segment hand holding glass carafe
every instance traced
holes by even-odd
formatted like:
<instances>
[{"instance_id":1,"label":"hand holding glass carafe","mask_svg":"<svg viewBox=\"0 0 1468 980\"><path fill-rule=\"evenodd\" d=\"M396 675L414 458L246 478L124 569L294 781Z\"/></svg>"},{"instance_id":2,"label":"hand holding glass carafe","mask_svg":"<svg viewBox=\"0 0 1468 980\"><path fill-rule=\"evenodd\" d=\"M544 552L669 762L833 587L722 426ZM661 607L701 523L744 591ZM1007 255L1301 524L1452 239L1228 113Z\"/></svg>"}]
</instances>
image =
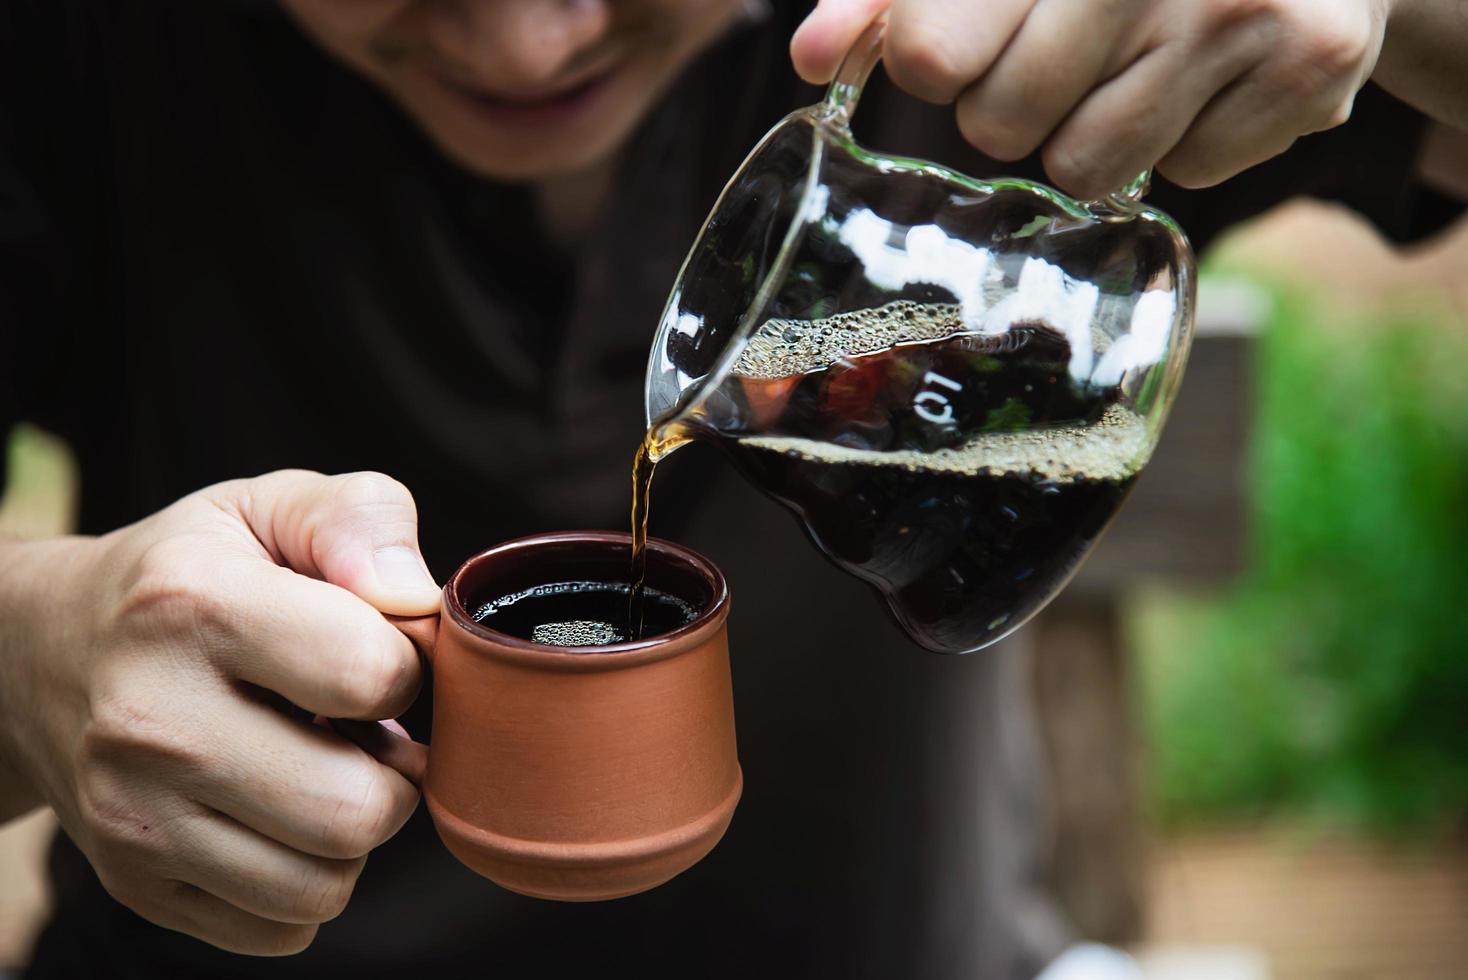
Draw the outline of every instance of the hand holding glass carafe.
<instances>
[{"instance_id":1,"label":"hand holding glass carafe","mask_svg":"<svg viewBox=\"0 0 1468 980\"><path fill-rule=\"evenodd\" d=\"M879 58L884 27L878 22L856 44L821 103L792 113L765 137L728 184L683 266L660 323L645 383L648 435L634 470L634 535L644 530L652 465L692 438L712 441L749 480L796 513L813 543L838 566L875 586L906 633L929 650L959 654L984 648L1016 629L1060 591L1117 510L1156 443L1181 376L1191 338L1195 280L1193 253L1175 221L1141 202L1150 174L1102 200L1081 203L1041 184L1015 179L980 181L926 161L875 154L854 142L849 126L863 87Z\"/></svg>"}]
</instances>

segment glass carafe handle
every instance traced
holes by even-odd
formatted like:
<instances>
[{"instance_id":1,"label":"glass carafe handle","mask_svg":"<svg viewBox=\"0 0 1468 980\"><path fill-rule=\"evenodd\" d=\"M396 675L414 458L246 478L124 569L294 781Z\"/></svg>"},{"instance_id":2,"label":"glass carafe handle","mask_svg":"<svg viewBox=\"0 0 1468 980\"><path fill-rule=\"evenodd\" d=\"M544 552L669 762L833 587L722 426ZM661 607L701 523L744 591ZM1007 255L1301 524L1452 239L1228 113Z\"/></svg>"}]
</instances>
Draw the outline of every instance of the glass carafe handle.
<instances>
[{"instance_id":1,"label":"glass carafe handle","mask_svg":"<svg viewBox=\"0 0 1468 980\"><path fill-rule=\"evenodd\" d=\"M866 83L881 57L886 26L886 16L882 15L866 29L847 54L833 79L819 108L821 117L844 128L848 128ZM1096 217L1106 220L1126 219L1135 216L1143 208L1142 197L1149 191L1152 171L1149 167L1121 188L1098 199L1080 203Z\"/></svg>"}]
</instances>

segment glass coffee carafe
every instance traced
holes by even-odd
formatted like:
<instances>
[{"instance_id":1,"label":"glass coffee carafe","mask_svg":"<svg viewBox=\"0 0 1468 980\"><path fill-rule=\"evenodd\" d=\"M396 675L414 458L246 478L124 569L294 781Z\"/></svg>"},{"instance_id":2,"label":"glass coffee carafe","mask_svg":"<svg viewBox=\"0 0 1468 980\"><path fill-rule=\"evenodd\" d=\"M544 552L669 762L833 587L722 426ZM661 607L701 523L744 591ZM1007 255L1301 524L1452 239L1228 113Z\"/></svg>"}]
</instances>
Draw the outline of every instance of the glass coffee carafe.
<instances>
[{"instance_id":1,"label":"glass coffee carafe","mask_svg":"<svg viewBox=\"0 0 1468 980\"><path fill-rule=\"evenodd\" d=\"M759 143L726 187L686 260L660 323L646 378L646 408L652 459L693 438L714 442L747 478L796 513L812 541L837 565L873 585L912 639L935 652L960 653L984 648L1020 626L1063 587L1119 507L1156 443L1181 377L1191 337L1196 275L1190 245L1172 218L1141 203L1148 175L1100 201L1080 202L1044 185L1017 179L977 180L930 162L875 154L854 142L849 125L865 82L879 59L883 27L877 24L857 43L821 103L791 113Z\"/></svg>"}]
</instances>

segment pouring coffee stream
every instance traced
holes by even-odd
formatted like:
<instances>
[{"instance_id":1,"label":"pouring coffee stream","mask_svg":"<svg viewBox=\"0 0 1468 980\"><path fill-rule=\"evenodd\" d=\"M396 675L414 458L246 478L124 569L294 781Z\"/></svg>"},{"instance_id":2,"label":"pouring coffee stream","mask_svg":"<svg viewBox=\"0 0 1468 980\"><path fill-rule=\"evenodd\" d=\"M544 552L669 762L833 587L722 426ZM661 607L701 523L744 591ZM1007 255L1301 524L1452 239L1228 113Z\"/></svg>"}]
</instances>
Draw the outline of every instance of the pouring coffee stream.
<instances>
[{"instance_id":1,"label":"pouring coffee stream","mask_svg":"<svg viewBox=\"0 0 1468 980\"><path fill-rule=\"evenodd\" d=\"M1152 452L1180 379L1190 342L1195 289L1192 250L1172 218L1142 203L1149 172L1102 200L1082 203L1041 184L1015 179L980 181L927 161L874 154L853 141L849 124L865 82L879 58L883 26L878 23L857 43L821 103L790 114L759 143L726 187L684 263L663 315L650 359L646 388L647 432L633 469L634 584L639 543L645 536L655 462L691 440L710 441L748 480L796 514L812 542L835 564L875 587L909 636L932 651L958 653L981 649L1021 625L1064 586L1122 502ZM640 621L635 587L629 612L633 631Z\"/></svg>"},{"instance_id":2,"label":"pouring coffee stream","mask_svg":"<svg viewBox=\"0 0 1468 980\"><path fill-rule=\"evenodd\" d=\"M642 639L644 631L644 587L646 575L646 550L651 504L651 490L657 462L690 439L680 426L675 423L664 426L650 426L635 455L632 471L631 542L631 567L628 612L628 634L631 639Z\"/></svg>"}]
</instances>

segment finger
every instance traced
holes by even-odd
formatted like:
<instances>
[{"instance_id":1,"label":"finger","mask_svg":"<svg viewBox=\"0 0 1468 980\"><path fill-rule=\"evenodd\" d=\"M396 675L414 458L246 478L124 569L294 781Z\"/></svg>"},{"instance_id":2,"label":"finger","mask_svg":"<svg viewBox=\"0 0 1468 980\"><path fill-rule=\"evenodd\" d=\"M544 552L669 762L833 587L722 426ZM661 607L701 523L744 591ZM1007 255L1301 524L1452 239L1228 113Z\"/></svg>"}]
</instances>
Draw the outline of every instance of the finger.
<instances>
[{"instance_id":1,"label":"finger","mask_svg":"<svg viewBox=\"0 0 1468 980\"><path fill-rule=\"evenodd\" d=\"M282 956L296 954L308 947L317 934L319 924L284 923L264 918L245 911L187 882L169 881L157 884L154 894L134 899L118 898L142 917L155 924L193 937L230 952L256 956Z\"/></svg>"},{"instance_id":2,"label":"finger","mask_svg":"<svg viewBox=\"0 0 1468 980\"><path fill-rule=\"evenodd\" d=\"M384 613L408 616L425 615L436 611L441 592L429 574L418 547L416 506L407 488L383 474L362 472L329 477L304 471L282 471L231 486L235 504L253 533L277 562L302 574L317 577L345 588Z\"/></svg>"},{"instance_id":3,"label":"finger","mask_svg":"<svg viewBox=\"0 0 1468 980\"><path fill-rule=\"evenodd\" d=\"M302 924L322 923L336 917L345 909L366 858L330 859L306 854L269 838L222 814L202 810L181 828L170 850L166 876L192 885L242 911L275 922Z\"/></svg>"},{"instance_id":4,"label":"finger","mask_svg":"<svg viewBox=\"0 0 1468 980\"><path fill-rule=\"evenodd\" d=\"M1043 160L1048 176L1072 195L1093 200L1115 190L1166 155L1182 137L1198 114L1219 90L1227 86L1253 64L1256 51L1249 45L1224 46L1210 54L1176 41L1147 52L1115 78L1094 90L1051 136L1044 146Z\"/></svg>"},{"instance_id":5,"label":"finger","mask_svg":"<svg viewBox=\"0 0 1468 980\"><path fill-rule=\"evenodd\" d=\"M298 852L325 858L346 859L361 858L396 834L416 809L420 794L413 783L336 733L284 715L263 704L242 698L218 707L217 731L232 733L209 747L210 767L184 767L178 777L182 794Z\"/></svg>"},{"instance_id":6,"label":"finger","mask_svg":"<svg viewBox=\"0 0 1468 980\"><path fill-rule=\"evenodd\" d=\"M903 89L921 99L940 104L950 103L965 89L986 73L1020 29L1036 0L991 0L982 4L968 0L894 0L883 51L887 74Z\"/></svg>"},{"instance_id":7,"label":"finger","mask_svg":"<svg viewBox=\"0 0 1468 980\"><path fill-rule=\"evenodd\" d=\"M1342 78L1305 93L1266 71L1252 72L1224 91L1203 110L1176 146L1157 163L1159 172L1181 186L1191 188L1212 186L1286 151L1301 136L1343 124L1350 116L1357 85L1354 78Z\"/></svg>"},{"instance_id":8,"label":"finger","mask_svg":"<svg viewBox=\"0 0 1468 980\"><path fill-rule=\"evenodd\" d=\"M1124 54L1125 40L1133 35L1129 3L1116 4L1110 16L1102 18L1078 17L1074 0L1039 0L1016 34L989 70L959 97L956 110L957 123L966 140L993 159L1020 160L1036 150L1093 88L1105 81L1120 65L1112 66ZM1122 63L1135 59L1135 52Z\"/></svg>"},{"instance_id":9,"label":"finger","mask_svg":"<svg viewBox=\"0 0 1468 980\"><path fill-rule=\"evenodd\" d=\"M380 764L398 773L414 785L421 787L426 774L427 760L427 746L414 741L396 721L367 722L340 718L328 719L318 716L312 722L323 721L333 730L354 743Z\"/></svg>"},{"instance_id":10,"label":"finger","mask_svg":"<svg viewBox=\"0 0 1468 980\"><path fill-rule=\"evenodd\" d=\"M791 56L795 69L802 79L813 84L825 84L831 81L842 61L865 29L890 5L891 0L822 0L791 37Z\"/></svg>"},{"instance_id":11,"label":"finger","mask_svg":"<svg viewBox=\"0 0 1468 980\"><path fill-rule=\"evenodd\" d=\"M299 707L318 714L366 719L397 717L413 702L421 682L422 666L414 644L377 611L344 589L264 562L220 568L221 586L237 596L249 597L247 623L215 639L211 657L228 676L277 693Z\"/></svg>"}]
</instances>

